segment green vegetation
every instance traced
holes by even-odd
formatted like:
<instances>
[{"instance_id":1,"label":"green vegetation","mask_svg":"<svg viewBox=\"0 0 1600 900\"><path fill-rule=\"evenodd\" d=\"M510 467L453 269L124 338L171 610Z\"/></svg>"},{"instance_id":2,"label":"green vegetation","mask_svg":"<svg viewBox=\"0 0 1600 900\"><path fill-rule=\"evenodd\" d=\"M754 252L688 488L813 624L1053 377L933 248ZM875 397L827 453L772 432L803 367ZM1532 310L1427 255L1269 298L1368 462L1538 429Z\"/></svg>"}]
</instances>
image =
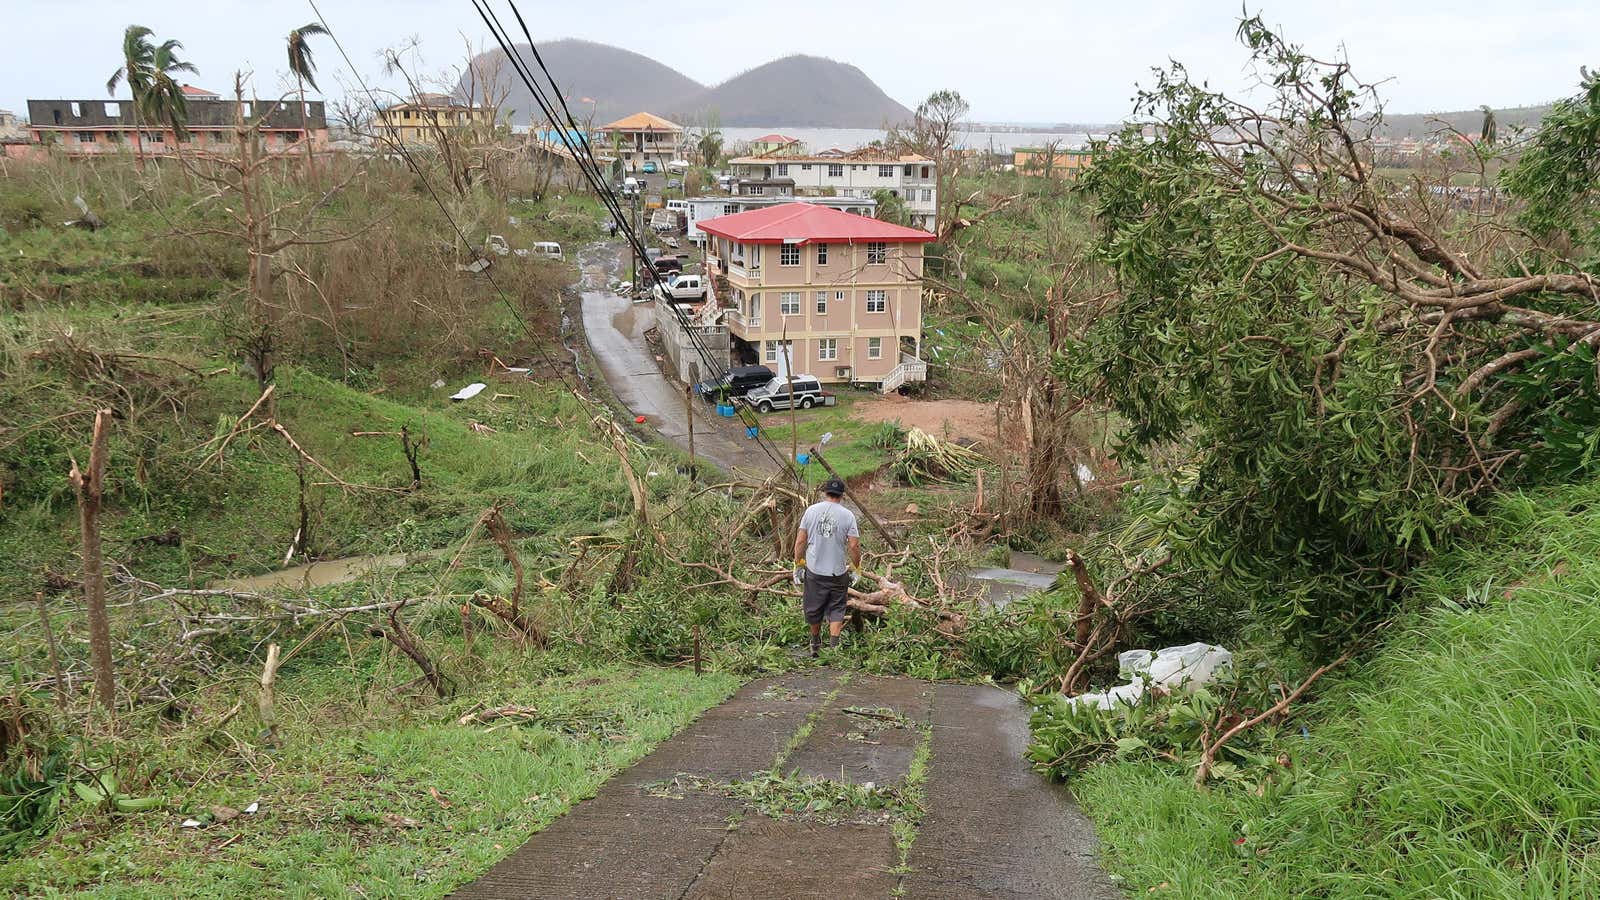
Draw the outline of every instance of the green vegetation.
<instances>
[{"instance_id":1,"label":"green vegetation","mask_svg":"<svg viewBox=\"0 0 1600 900\"><path fill-rule=\"evenodd\" d=\"M53 838L0 867L0 892L22 894L61 892L90 897L213 897L240 893L330 897L371 895L437 895L474 876L709 707L725 699L739 683L735 677L589 663L579 658L480 649L472 692L449 703L419 705L370 683L391 664L370 651L344 665L342 648L314 649L281 672L280 696L292 698L293 712L281 718L278 748L259 747L247 721L221 722L238 690L223 682L184 698L206 716L181 732L140 729L100 747L135 775L127 789L162 799L160 809L109 817L72 795L65 800ZM457 725L456 719L486 704L532 706L537 716L484 725ZM191 816L208 824L195 830L175 827ZM255 814L233 814L259 802Z\"/></svg>"},{"instance_id":2,"label":"green vegetation","mask_svg":"<svg viewBox=\"0 0 1600 900\"><path fill-rule=\"evenodd\" d=\"M1511 494L1498 501L1471 537L1413 574L1410 587L1419 610L1393 625L1390 639L1347 677L1331 682L1304 716L1263 736L1255 752L1274 761L1242 780L1203 793L1163 761L1109 761L1074 781L1073 790L1098 825L1110 865L1132 892L1188 897L1419 896L1580 897L1600 892L1600 871L1584 848L1593 842L1600 802L1591 768L1600 748L1593 724L1600 719L1600 564L1595 563L1600 546L1600 482L1548 492Z\"/></svg>"}]
</instances>

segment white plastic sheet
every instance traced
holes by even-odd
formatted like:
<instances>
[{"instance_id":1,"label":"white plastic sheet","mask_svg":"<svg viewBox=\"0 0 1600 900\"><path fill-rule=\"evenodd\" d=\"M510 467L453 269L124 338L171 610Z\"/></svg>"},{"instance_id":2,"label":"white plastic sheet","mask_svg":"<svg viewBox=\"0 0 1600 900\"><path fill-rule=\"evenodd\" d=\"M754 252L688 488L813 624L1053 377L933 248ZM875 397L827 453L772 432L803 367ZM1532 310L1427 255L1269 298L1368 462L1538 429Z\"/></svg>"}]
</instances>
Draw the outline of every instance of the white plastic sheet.
<instances>
[{"instance_id":1,"label":"white plastic sheet","mask_svg":"<svg viewBox=\"0 0 1600 900\"><path fill-rule=\"evenodd\" d=\"M1085 705L1106 711L1119 704L1136 705L1147 689L1158 688L1168 691L1194 689L1231 673L1233 654L1222 647L1198 642L1186 645L1165 648L1155 651L1144 649L1129 650L1118 655L1119 675L1130 682L1104 691L1086 693L1067 699L1073 706Z\"/></svg>"}]
</instances>

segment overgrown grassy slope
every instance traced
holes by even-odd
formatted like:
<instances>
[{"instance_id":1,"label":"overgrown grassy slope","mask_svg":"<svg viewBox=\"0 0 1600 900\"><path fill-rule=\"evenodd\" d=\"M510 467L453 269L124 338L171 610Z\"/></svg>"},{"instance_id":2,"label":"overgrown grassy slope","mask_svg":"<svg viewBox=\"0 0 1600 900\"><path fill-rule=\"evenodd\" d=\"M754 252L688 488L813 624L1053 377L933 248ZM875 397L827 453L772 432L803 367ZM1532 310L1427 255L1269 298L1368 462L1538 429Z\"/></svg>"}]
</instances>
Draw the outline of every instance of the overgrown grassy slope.
<instances>
[{"instance_id":1,"label":"overgrown grassy slope","mask_svg":"<svg viewBox=\"0 0 1600 900\"><path fill-rule=\"evenodd\" d=\"M1260 795L1230 786L1200 792L1170 768L1147 763L1109 763L1092 769L1073 786L1105 840L1107 863L1136 894L1193 897L1593 897L1600 890L1600 604L1600 483L1547 493L1510 495L1499 500L1481 530L1428 564L1415 578L1414 598L1429 611L1400 623L1369 661L1328 686L1303 721L1308 730L1287 729L1278 749L1294 761L1289 783Z\"/></svg>"}]
</instances>

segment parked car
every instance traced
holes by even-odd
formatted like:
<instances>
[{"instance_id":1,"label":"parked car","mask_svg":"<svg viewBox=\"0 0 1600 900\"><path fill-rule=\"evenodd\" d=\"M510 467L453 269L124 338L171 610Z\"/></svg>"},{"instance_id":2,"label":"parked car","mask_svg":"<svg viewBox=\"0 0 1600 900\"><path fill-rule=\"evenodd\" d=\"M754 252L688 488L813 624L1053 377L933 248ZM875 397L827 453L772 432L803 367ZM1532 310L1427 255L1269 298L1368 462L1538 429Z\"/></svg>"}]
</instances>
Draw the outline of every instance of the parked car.
<instances>
[{"instance_id":1,"label":"parked car","mask_svg":"<svg viewBox=\"0 0 1600 900\"><path fill-rule=\"evenodd\" d=\"M679 159L671 160L667 165L668 171L672 172L681 173L686 172L690 165L687 160Z\"/></svg>"},{"instance_id":2,"label":"parked car","mask_svg":"<svg viewBox=\"0 0 1600 900\"><path fill-rule=\"evenodd\" d=\"M701 382L697 387L698 391L707 402L726 401L745 396L753 389L758 388L772 381L776 376L772 369L759 365L731 367L720 379L713 379Z\"/></svg>"},{"instance_id":3,"label":"parked car","mask_svg":"<svg viewBox=\"0 0 1600 900\"><path fill-rule=\"evenodd\" d=\"M656 162L652 160L646 160L641 167L641 171L647 174L657 174L660 170Z\"/></svg>"},{"instance_id":4,"label":"parked car","mask_svg":"<svg viewBox=\"0 0 1600 900\"><path fill-rule=\"evenodd\" d=\"M697 303L705 301L706 287L702 276L672 273L666 283L657 285L657 293L659 297L672 303ZM658 266L662 260L657 260Z\"/></svg>"},{"instance_id":5,"label":"parked car","mask_svg":"<svg viewBox=\"0 0 1600 900\"><path fill-rule=\"evenodd\" d=\"M677 190L682 189L683 183L681 179L671 178L666 181L666 188Z\"/></svg>"},{"instance_id":6,"label":"parked car","mask_svg":"<svg viewBox=\"0 0 1600 900\"><path fill-rule=\"evenodd\" d=\"M632 197L638 195L643 186L639 179L630 176L624 179L619 188L619 192L625 197Z\"/></svg>"},{"instance_id":7,"label":"parked car","mask_svg":"<svg viewBox=\"0 0 1600 900\"><path fill-rule=\"evenodd\" d=\"M789 409L792 396L793 403L804 410L819 405L833 405L837 402L834 395L823 392L819 379L809 375L795 375L791 378L776 378L759 388L751 391L746 397L746 402L756 407L758 411L765 413L780 409Z\"/></svg>"},{"instance_id":8,"label":"parked car","mask_svg":"<svg viewBox=\"0 0 1600 900\"><path fill-rule=\"evenodd\" d=\"M681 273L683 266L683 261L680 257L663 255L656 258L652 264L653 268L659 273Z\"/></svg>"}]
</instances>

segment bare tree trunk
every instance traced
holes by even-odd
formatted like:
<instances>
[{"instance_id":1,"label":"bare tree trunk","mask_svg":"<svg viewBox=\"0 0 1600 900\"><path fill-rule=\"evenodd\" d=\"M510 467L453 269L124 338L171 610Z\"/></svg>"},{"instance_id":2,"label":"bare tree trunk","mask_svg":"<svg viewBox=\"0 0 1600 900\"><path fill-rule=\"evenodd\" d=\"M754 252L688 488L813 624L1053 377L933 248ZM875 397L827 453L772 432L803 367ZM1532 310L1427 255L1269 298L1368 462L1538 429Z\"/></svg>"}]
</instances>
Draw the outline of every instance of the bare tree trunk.
<instances>
[{"instance_id":1,"label":"bare tree trunk","mask_svg":"<svg viewBox=\"0 0 1600 900\"><path fill-rule=\"evenodd\" d=\"M96 412L88 472L81 471L74 460L68 479L75 489L79 503L82 553L82 579L89 620L91 661L94 676L95 700L109 712L114 712L115 685L109 629L105 600L105 582L102 564L102 550L98 519L102 498L103 479L111 410L103 409Z\"/></svg>"},{"instance_id":2,"label":"bare tree trunk","mask_svg":"<svg viewBox=\"0 0 1600 900\"><path fill-rule=\"evenodd\" d=\"M308 181L312 179L315 173L314 154L312 145L311 128L307 104L306 106L303 78L297 74L297 83L302 123L302 137L305 143Z\"/></svg>"}]
</instances>

